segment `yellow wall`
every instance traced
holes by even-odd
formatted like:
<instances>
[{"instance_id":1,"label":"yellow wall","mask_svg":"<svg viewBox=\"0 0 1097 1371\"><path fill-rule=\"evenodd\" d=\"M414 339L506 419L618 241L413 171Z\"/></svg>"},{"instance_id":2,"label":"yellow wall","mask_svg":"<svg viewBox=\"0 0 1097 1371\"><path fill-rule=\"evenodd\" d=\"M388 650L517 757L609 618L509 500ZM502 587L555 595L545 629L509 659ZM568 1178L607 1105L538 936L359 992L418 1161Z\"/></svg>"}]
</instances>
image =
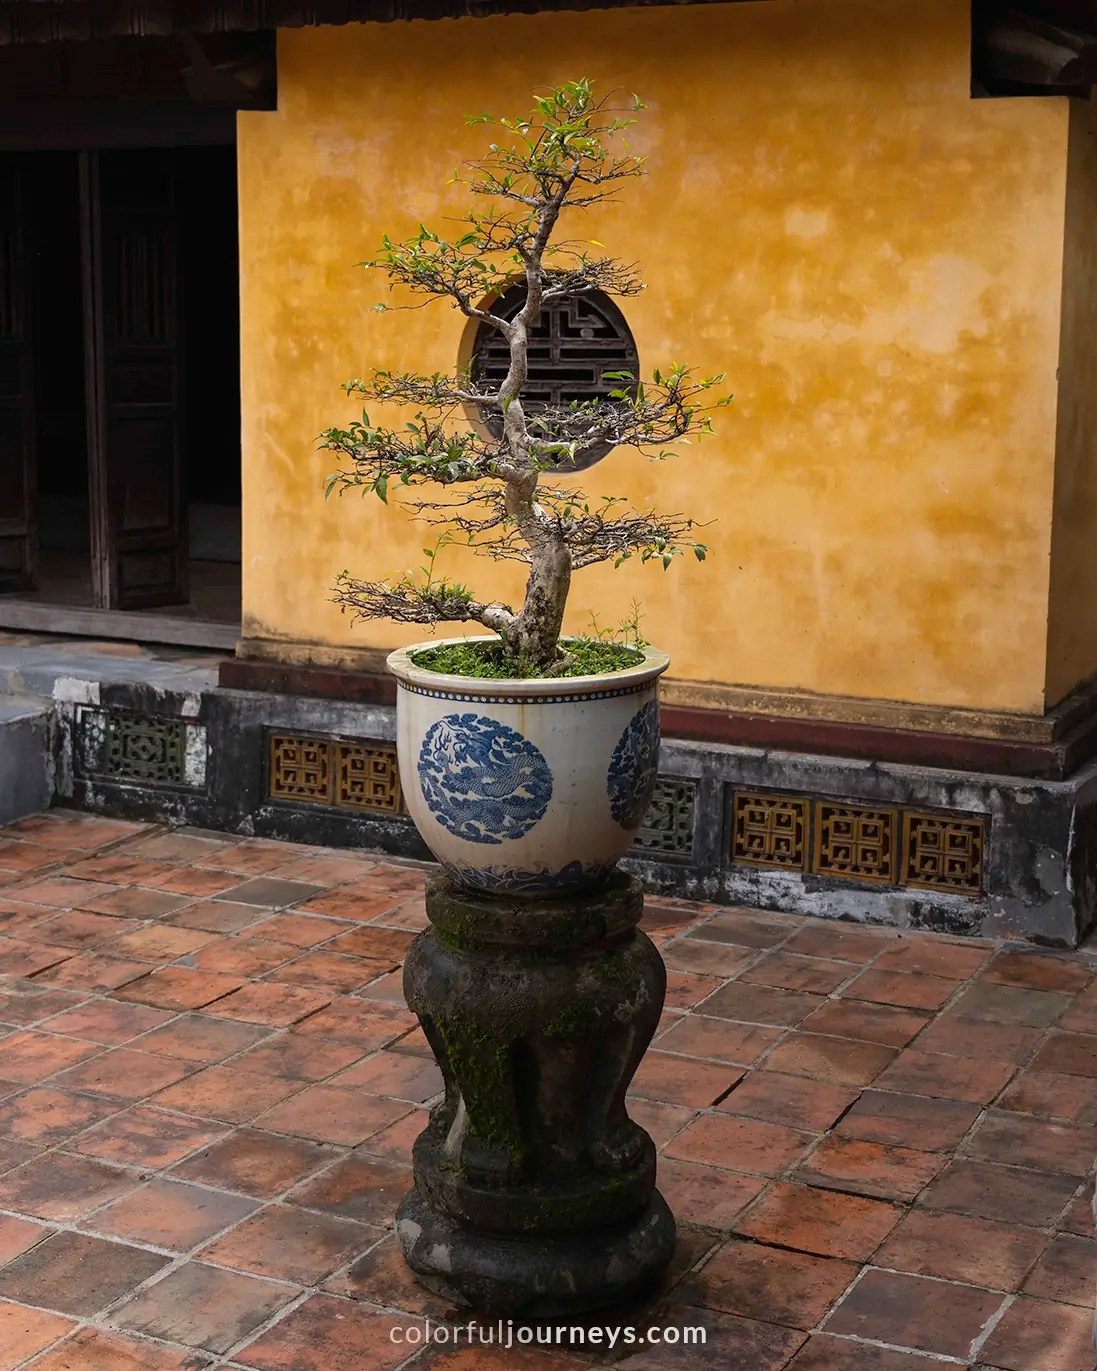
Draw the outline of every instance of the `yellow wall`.
<instances>
[{"instance_id":1,"label":"yellow wall","mask_svg":"<svg viewBox=\"0 0 1097 1371\"><path fill-rule=\"evenodd\" d=\"M639 597L649 637L672 653L675 678L1034 713L1043 710L1068 101L969 99L969 0L884 5L878 0L768 0L763 2L283 31L279 38L279 111L240 115L243 335L245 636L351 647L399 645L415 634L386 622L353 626L326 599L340 569L371 577L417 565L424 531L371 500L322 501L321 480L332 464L313 436L351 413L337 386L372 366L447 370L457 356L463 321L442 302L408 314L371 314L383 283L352 265L375 249L384 230L399 236L461 210L467 193L445 184L457 162L482 150L484 131L464 128L465 112L526 110L531 87L584 75L640 93L649 104L634 142L649 158L650 176L627 190L626 203L585 221L611 252L642 264L650 289L625 305L646 369L679 359L727 375L736 403L718 417L719 436L658 465L618 451L582 477L583 488L719 520L706 534L715 557L669 571L589 569L575 579L571 625L582 628L592 607L612 623ZM517 597L517 581L493 565L451 553L444 569L490 594Z\"/></svg>"},{"instance_id":2,"label":"yellow wall","mask_svg":"<svg viewBox=\"0 0 1097 1371\"><path fill-rule=\"evenodd\" d=\"M1047 669L1047 702L1050 706L1068 694L1073 687L1097 674L1097 114L1091 101L1071 101L1064 261L1059 401Z\"/></svg>"}]
</instances>

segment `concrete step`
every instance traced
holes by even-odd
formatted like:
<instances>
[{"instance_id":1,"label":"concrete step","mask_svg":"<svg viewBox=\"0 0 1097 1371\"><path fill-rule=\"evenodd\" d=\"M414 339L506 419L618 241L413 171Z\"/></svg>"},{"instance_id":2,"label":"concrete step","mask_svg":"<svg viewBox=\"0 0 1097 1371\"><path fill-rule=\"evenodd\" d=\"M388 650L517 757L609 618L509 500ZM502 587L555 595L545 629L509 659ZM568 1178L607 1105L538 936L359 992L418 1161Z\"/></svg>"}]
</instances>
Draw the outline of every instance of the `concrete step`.
<instances>
[{"instance_id":1,"label":"concrete step","mask_svg":"<svg viewBox=\"0 0 1097 1371\"><path fill-rule=\"evenodd\" d=\"M0 824L5 824L49 808L53 797L52 707L49 701L33 696L4 694L0 699Z\"/></svg>"}]
</instances>

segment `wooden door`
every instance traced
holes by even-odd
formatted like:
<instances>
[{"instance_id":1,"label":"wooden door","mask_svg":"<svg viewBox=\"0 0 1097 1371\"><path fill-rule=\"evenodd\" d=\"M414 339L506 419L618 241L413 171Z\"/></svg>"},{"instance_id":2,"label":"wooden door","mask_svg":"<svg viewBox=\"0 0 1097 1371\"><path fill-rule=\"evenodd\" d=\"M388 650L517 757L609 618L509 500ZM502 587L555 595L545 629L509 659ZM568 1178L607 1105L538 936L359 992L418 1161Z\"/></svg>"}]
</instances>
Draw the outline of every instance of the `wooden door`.
<instances>
[{"instance_id":1,"label":"wooden door","mask_svg":"<svg viewBox=\"0 0 1097 1371\"><path fill-rule=\"evenodd\" d=\"M188 600L187 537L182 465L182 349L180 337L178 179L174 160L169 150L82 152L81 165L90 494L93 590L97 608L129 610L184 603Z\"/></svg>"},{"instance_id":2,"label":"wooden door","mask_svg":"<svg viewBox=\"0 0 1097 1371\"><path fill-rule=\"evenodd\" d=\"M0 593L34 589L37 558L36 489L29 213L29 198L21 159L18 154L0 154Z\"/></svg>"}]
</instances>

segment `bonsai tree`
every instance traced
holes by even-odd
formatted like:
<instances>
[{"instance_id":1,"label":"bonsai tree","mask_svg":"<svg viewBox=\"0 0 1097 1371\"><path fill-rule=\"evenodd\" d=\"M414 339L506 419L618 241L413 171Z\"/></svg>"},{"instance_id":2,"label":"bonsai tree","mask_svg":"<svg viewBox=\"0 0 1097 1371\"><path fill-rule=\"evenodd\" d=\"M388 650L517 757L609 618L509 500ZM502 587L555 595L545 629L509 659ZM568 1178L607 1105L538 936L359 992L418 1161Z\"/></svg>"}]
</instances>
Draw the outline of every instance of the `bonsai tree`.
<instances>
[{"instance_id":1,"label":"bonsai tree","mask_svg":"<svg viewBox=\"0 0 1097 1371\"><path fill-rule=\"evenodd\" d=\"M612 388L604 397L566 403L526 403L529 336L544 304L596 291L630 297L644 289L632 266L588 251L601 243L556 237L564 212L588 209L615 199L621 182L644 174L643 158L631 154L623 135L632 124L584 79L552 90L523 118L469 117L497 132L487 157L470 164L469 190L485 202L460 220L461 231L446 239L424 226L402 243L385 237L379 255L361 265L385 271L392 287L448 301L468 318L499 332L509 349L509 370L497 389L477 382L470 368L430 375L379 370L344 385L347 394L409 406L414 414L401 430L375 424L366 411L346 429L332 428L321 435L321 445L347 458L343 468L327 478L326 493L356 487L387 502L392 486L457 488L453 498L411 501L418 515L446 529L418 577L360 581L343 572L336 584L335 601L358 616L434 625L444 621L475 622L499 635L505 675L560 675L574 665L560 635L573 572L600 562L659 559L665 569L685 550L705 559L691 518L631 510L619 496L590 501L574 488L557 484L561 470L614 446L631 446L658 460L670 455L666 445L712 429L699 401L722 377L697 378L679 364L645 382L625 372L602 373ZM518 560L530 568L521 609L480 598L465 586L434 576L438 547L453 541L468 543L493 558ZM492 304L517 283L525 285L524 303L507 319Z\"/></svg>"}]
</instances>

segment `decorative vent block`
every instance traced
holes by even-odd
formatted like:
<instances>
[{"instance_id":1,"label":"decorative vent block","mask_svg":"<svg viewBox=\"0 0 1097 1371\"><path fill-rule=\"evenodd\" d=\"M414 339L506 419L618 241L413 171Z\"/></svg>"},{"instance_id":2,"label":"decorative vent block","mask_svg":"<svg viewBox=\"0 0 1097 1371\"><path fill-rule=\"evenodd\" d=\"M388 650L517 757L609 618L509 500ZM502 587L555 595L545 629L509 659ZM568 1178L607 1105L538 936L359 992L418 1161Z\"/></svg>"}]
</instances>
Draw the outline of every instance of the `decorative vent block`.
<instances>
[{"instance_id":1,"label":"decorative vent block","mask_svg":"<svg viewBox=\"0 0 1097 1371\"><path fill-rule=\"evenodd\" d=\"M633 843L634 849L653 854L690 859L693 855L696 785L692 781L660 778L657 783L651 804Z\"/></svg>"},{"instance_id":2,"label":"decorative vent block","mask_svg":"<svg viewBox=\"0 0 1097 1371\"><path fill-rule=\"evenodd\" d=\"M973 894L981 893L983 879L984 823L981 818L961 818L907 811L903 824L903 884L939 890Z\"/></svg>"},{"instance_id":3,"label":"decorative vent block","mask_svg":"<svg viewBox=\"0 0 1097 1371\"><path fill-rule=\"evenodd\" d=\"M339 742L336 746L338 765L338 784L336 805L399 814L404 812L404 808L395 748L382 744Z\"/></svg>"},{"instance_id":4,"label":"decorative vent block","mask_svg":"<svg viewBox=\"0 0 1097 1371\"><path fill-rule=\"evenodd\" d=\"M402 816L407 814L400 786L395 745L389 743L271 734L269 742L269 797L273 799Z\"/></svg>"},{"instance_id":5,"label":"decorative vent block","mask_svg":"<svg viewBox=\"0 0 1097 1371\"><path fill-rule=\"evenodd\" d=\"M733 799L732 833L731 848L733 860L750 864L803 871L807 863L809 822L809 801L805 798L758 793L736 792Z\"/></svg>"},{"instance_id":6,"label":"decorative vent block","mask_svg":"<svg viewBox=\"0 0 1097 1371\"><path fill-rule=\"evenodd\" d=\"M207 737L204 725L179 718L161 718L116 711L80 708L76 712L76 736L78 768L82 774L100 776L118 781L184 788L205 787Z\"/></svg>"},{"instance_id":7,"label":"decorative vent block","mask_svg":"<svg viewBox=\"0 0 1097 1371\"><path fill-rule=\"evenodd\" d=\"M873 882L894 883L896 879L895 843L897 811L818 801L815 806L815 841L811 870L817 874L846 877Z\"/></svg>"},{"instance_id":8,"label":"decorative vent block","mask_svg":"<svg viewBox=\"0 0 1097 1371\"><path fill-rule=\"evenodd\" d=\"M270 779L269 792L271 797L326 804L332 804L331 742L327 740L273 735L270 740Z\"/></svg>"}]
</instances>

